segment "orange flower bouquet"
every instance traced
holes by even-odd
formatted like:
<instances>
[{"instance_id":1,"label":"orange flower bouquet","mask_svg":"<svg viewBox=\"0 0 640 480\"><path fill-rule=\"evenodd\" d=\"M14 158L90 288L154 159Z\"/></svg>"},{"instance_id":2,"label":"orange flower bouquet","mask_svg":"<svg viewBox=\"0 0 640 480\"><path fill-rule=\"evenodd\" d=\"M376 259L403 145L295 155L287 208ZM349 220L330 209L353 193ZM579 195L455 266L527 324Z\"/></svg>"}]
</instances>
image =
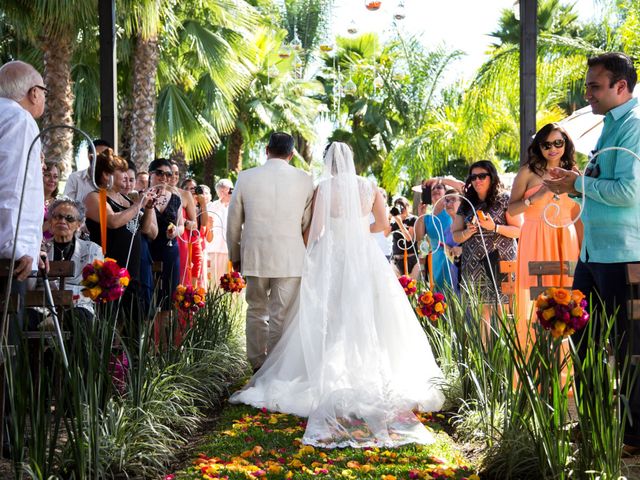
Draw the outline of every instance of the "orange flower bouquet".
<instances>
[{"instance_id":1,"label":"orange flower bouquet","mask_svg":"<svg viewBox=\"0 0 640 480\"><path fill-rule=\"evenodd\" d=\"M422 318L427 318L432 321L436 321L445 313L447 306L444 294L437 292L434 293L428 290L422 292L418 299L418 304L415 310L418 316Z\"/></svg>"},{"instance_id":2,"label":"orange flower bouquet","mask_svg":"<svg viewBox=\"0 0 640 480\"><path fill-rule=\"evenodd\" d=\"M123 294L130 281L130 275L127 269L119 266L115 260L110 258L105 258L104 261L97 259L83 268L82 273L83 279L80 284L86 287L82 290L82 294L95 302L104 303L119 299Z\"/></svg>"},{"instance_id":3,"label":"orange flower bouquet","mask_svg":"<svg viewBox=\"0 0 640 480\"><path fill-rule=\"evenodd\" d=\"M246 283L240 272L234 271L230 271L220 277L220 287L225 291L231 293L239 293L246 287Z\"/></svg>"},{"instance_id":4,"label":"orange flower bouquet","mask_svg":"<svg viewBox=\"0 0 640 480\"><path fill-rule=\"evenodd\" d=\"M414 294L417 290L416 281L407 275L403 275L397 278L405 292L408 297Z\"/></svg>"},{"instance_id":5,"label":"orange flower bouquet","mask_svg":"<svg viewBox=\"0 0 640 480\"><path fill-rule=\"evenodd\" d=\"M589 319L589 314L586 310L587 302L583 293L578 290L572 290L551 287L540 294L536 300L536 315L542 326L546 330L550 330L553 337L556 338L566 337L583 328L587 323Z\"/></svg>"},{"instance_id":6,"label":"orange flower bouquet","mask_svg":"<svg viewBox=\"0 0 640 480\"><path fill-rule=\"evenodd\" d=\"M177 309L185 313L194 313L205 306L206 291L201 287L195 287L191 285L183 285L181 284L177 286L173 296L174 305Z\"/></svg>"}]
</instances>

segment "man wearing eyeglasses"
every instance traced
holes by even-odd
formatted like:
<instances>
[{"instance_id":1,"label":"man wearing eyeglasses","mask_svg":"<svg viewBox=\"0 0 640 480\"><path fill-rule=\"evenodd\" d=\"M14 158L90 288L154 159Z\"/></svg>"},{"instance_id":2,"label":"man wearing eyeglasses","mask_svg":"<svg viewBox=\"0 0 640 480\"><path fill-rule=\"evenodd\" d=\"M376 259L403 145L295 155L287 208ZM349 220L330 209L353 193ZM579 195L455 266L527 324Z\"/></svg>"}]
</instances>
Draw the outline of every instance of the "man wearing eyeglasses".
<instances>
[{"instance_id":1,"label":"man wearing eyeglasses","mask_svg":"<svg viewBox=\"0 0 640 480\"><path fill-rule=\"evenodd\" d=\"M26 196L31 199L44 198L41 163L40 161L41 145L38 139L27 158L32 143L40 132L35 120L41 117L44 111L47 90L43 85L42 76L29 64L19 61L11 61L0 67L0 170L2 174L0 178L0 258L8 259L12 258L23 184L26 169L27 175L25 189ZM32 270L37 270L42 236L43 208L28 207L25 202L21 211L19 234L15 248L15 276L19 283L25 280Z\"/></svg>"},{"instance_id":2,"label":"man wearing eyeglasses","mask_svg":"<svg viewBox=\"0 0 640 480\"><path fill-rule=\"evenodd\" d=\"M603 301L605 314L612 315L618 309L615 328L620 346L616 356L620 362L640 352L640 331L627 321L627 303L630 288L626 285L626 264L640 262L640 162L632 153L640 156L640 104L632 94L637 81L637 73L630 57L620 53L606 53L588 60L588 71L586 77L586 97L595 114L605 115L603 131L596 145L596 154L587 167L584 175L557 168L551 172L553 178L544 183L554 192L582 195L584 204L582 219L584 226L584 237L579 261L575 271L573 287L582 291L588 297L593 294L594 309L600 305L596 292ZM627 417L624 451L626 455L640 454L640 380L635 385L629 396L631 423ZM621 147L628 150L605 150L610 147ZM624 384L621 391L626 393Z\"/></svg>"}]
</instances>

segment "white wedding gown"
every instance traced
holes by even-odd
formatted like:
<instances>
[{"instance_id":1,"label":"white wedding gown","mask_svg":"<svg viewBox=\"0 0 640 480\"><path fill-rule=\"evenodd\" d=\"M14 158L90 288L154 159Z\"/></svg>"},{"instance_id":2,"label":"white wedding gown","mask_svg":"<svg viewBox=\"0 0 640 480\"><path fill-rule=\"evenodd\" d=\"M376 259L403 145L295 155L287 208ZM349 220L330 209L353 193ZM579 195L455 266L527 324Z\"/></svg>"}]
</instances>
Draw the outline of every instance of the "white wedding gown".
<instances>
[{"instance_id":1,"label":"white wedding gown","mask_svg":"<svg viewBox=\"0 0 640 480\"><path fill-rule=\"evenodd\" d=\"M349 151L335 142L328 151L329 161L317 191L309 244L305 260L298 308L286 326L282 337L261 368L244 388L232 395L230 401L309 418L302 442L327 448L381 446L391 447L413 442L426 444L433 442L432 436L412 411L438 411L442 406L444 398L439 388L442 381L442 374L433 357L429 343L399 282L369 231L369 218L374 198L374 184L355 175Z\"/></svg>"}]
</instances>

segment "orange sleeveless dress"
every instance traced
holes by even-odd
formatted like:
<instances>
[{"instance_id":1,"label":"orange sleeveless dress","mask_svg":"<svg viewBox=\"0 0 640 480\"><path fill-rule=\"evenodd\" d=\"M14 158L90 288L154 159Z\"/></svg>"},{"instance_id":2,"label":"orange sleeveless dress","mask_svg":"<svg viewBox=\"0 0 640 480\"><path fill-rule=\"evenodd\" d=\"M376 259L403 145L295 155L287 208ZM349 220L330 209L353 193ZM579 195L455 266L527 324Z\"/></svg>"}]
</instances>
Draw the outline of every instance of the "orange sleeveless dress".
<instances>
[{"instance_id":1,"label":"orange sleeveless dress","mask_svg":"<svg viewBox=\"0 0 640 480\"><path fill-rule=\"evenodd\" d=\"M530 261L560 261L560 230L546 224L543 217L543 212L548 203L539 202L527 208L524 213L524 219L519 239L517 259L516 290L518 333L521 343L524 344L528 333L534 338L530 322L536 317L532 307L535 300L531 300L529 287L537 285L537 277L528 275L528 265ZM547 219L552 223L558 225L566 225L570 223L572 218L572 210L576 204L567 194L559 195L559 200L550 200L561 208L558 213L552 206L547 211ZM580 253L578 235L574 224L562 229L562 256L564 261L577 261ZM559 276L544 276L542 285L559 286L560 280ZM524 198L530 197L540 189L541 184L526 190ZM563 286L571 288L572 279L565 276Z\"/></svg>"}]
</instances>

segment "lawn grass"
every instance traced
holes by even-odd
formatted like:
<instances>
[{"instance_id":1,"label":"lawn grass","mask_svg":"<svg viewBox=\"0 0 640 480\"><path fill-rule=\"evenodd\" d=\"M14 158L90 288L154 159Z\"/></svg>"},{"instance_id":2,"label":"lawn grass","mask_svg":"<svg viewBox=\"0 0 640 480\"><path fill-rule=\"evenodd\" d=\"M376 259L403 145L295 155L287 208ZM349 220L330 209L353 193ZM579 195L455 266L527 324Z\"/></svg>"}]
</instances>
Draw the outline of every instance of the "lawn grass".
<instances>
[{"instance_id":1,"label":"lawn grass","mask_svg":"<svg viewBox=\"0 0 640 480\"><path fill-rule=\"evenodd\" d=\"M300 442L305 428L305 420L291 415L273 413L244 406L227 405L221 414L218 425L201 447L202 452L186 470L166 476L166 480L197 479L285 479L336 478L347 479L364 478L389 480L400 479L435 479L478 480L475 470L463 457L453 441L441 428L445 420L443 415L420 414L421 420L432 430L436 440L434 444L426 446L413 444L393 449L378 448L364 449L342 449L326 450L304 445Z\"/></svg>"}]
</instances>

